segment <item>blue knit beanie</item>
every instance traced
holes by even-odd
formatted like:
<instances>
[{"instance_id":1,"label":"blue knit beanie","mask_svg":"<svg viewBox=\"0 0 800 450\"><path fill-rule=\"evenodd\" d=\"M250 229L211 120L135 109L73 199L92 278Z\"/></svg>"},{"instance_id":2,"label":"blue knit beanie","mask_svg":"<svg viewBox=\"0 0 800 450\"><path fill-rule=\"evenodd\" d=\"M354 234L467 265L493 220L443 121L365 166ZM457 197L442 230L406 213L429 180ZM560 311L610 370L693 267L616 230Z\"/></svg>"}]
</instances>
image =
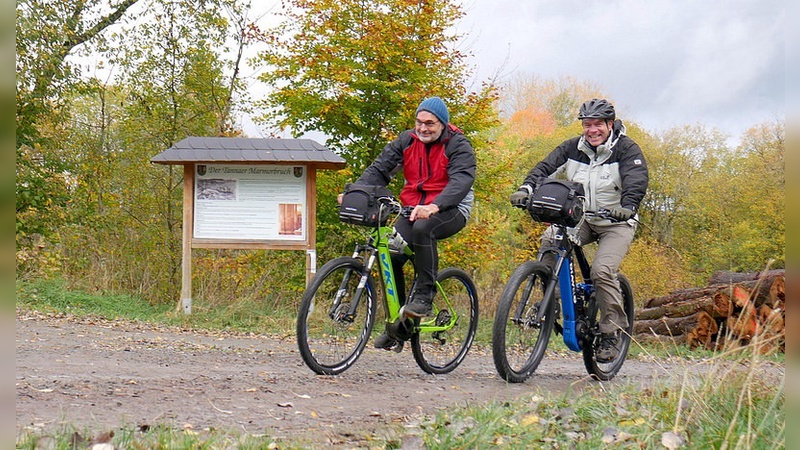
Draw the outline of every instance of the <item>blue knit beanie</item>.
<instances>
[{"instance_id":1,"label":"blue knit beanie","mask_svg":"<svg viewBox=\"0 0 800 450\"><path fill-rule=\"evenodd\" d=\"M425 99L418 107L415 114L417 114L421 111L427 111L435 115L440 121L446 125L449 123L449 112L443 100L439 97L436 96Z\"/></svg>"}]
</instances>

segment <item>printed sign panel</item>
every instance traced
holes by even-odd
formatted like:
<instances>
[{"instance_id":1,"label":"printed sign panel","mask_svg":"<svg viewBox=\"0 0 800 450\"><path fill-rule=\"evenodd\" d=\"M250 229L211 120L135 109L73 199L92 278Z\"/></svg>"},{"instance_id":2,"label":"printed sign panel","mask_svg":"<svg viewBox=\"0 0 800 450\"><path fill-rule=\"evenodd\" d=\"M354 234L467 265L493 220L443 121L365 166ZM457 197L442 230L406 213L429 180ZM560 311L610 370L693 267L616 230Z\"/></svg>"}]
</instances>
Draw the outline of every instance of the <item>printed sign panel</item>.
<instances>
[{"instance_id":1,"label":"printed sign panel","mask_svg":"<svg viewBox=\"0 0 800 450\"><path fill-rule=\"evenodd\" d=\"M306 237L306 168L302 166L256 166L197 164L195 178L194 239L273 240L305 241Z\"/></svg>"}]
</instances>

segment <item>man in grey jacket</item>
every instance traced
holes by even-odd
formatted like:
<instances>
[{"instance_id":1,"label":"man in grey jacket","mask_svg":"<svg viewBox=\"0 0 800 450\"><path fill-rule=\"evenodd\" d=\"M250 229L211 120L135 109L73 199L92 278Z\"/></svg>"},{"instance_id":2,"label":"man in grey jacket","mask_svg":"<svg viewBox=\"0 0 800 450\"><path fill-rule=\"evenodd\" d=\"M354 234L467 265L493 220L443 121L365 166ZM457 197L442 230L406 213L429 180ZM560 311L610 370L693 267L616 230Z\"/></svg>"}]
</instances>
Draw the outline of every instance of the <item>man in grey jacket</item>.
<instances>
[{"instance_id":1,"label":"man in grey jacket","mask_svg":"<svg viewBox=\"0 0 800 450\"><path fill-rule=\"evenodd\" d=\"M538 178L553 176L557 171L564 171L568 180L582 183L586 194L585 210L590 211L608 210L612 220L588 216L577 231L577 236L581 245L597 241L599 247L592 263L591 278L596 290L596 296L601 312L599 327L603 335L596 356L597 361L603 363L612 361L618 354L619 330L624 329L633 318L626 317L617 275L622 260L627 253L634 236L636 225L635 217L648 185L648 170L641 148L625 134L626 130L621 121L616 119L614 107L606 99L593 99L586 102L580 107L578 118L582 122L583 132L580 136L566 140L558 146L529 172L520 188L510 196L511 205L524 208ZM542 237L542 246L550 244L553 231L551 226Z\"/></svg>"}]
</instances>

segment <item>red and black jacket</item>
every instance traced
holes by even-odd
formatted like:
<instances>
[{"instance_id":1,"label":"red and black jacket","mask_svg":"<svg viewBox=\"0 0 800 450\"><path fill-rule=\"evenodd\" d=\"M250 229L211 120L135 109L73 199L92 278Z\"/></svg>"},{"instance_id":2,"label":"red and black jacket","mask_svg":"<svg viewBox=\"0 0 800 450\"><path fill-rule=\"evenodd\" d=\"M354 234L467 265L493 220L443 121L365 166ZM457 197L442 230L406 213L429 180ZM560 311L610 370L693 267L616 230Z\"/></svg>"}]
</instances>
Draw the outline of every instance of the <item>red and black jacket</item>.
<instances>
[{"instance_id":1,"label":"red and black jacket","mask_svg":"<svg viewBox=\"0 0 800 450\"><path fill-rule=\"evenodd\" d=\"M439 140L426 145L420 141L413 130L406 130L384 148L381 153L356 182L360 184L387 185L395 174L402 169L405 180L405 184L400 195L400 202L406 206L435 203L441 211L457 207L471 191L475 179L476 165L474 150L468 138L455 126L448 124Z\"/></svg>"}]
</instances>

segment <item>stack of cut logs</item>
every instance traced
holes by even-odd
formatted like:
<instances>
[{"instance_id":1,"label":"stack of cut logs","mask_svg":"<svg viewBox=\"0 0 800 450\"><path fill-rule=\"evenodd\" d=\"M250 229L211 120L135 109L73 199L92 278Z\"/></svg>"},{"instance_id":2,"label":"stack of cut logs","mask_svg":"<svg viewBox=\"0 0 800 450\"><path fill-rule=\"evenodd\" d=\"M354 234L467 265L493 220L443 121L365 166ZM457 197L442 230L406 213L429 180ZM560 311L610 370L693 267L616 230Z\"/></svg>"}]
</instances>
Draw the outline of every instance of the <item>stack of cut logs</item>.
<instances>
[{"instance_id":1,"label":"stack of cut logs","mask_svg":"<svg viewBox=\"0 0 800 450\"><path fill-rule=\"evenodd\" d=\"M634 335L637 339L645 341L654 339L686 344L693 348L719 349L729 345L758 345L758 351L764 354L785 350L785 271L781 269L754 273L717 272L710 279L707 287L679 290L665 296L650 298L636 314L634 324Z\"/></svg>"}]
</instances>

